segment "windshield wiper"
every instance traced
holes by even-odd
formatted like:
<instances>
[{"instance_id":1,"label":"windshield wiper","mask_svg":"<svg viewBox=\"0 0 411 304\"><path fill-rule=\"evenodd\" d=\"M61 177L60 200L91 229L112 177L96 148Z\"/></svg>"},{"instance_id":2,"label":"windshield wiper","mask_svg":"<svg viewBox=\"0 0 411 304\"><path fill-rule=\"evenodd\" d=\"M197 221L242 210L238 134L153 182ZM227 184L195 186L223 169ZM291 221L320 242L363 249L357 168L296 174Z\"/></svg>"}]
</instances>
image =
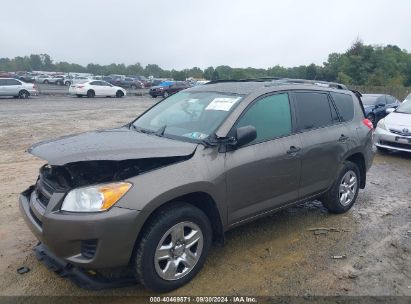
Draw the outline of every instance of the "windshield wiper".
<instances>
[{"instance_id":1,"label":"windshield wiper","mask_svg":"<svg viewBox=\"0 0 411 304\"><path fill-rule=\"evenodd\" d=\"M156 132L151 130L150 130L135 126L134 124L131 124L131 127L138 132L148 134L152 134Z\"/></svg>"},{"instance_id":2,"label":"windshield wiper","mask_svg":"<svg viewBox=\"0 0 411 304\"><path fill-rule=\"evenodd\" d=\"M164 132L167 127L167 125L164 125L161 127L156 131L155 132L154 134L161 137L162 136L164 135Z\"/></svg>"},{"instance_id":3,"label":"windshield wiper","mask_svg":"<svg viewBox=\"0 0 411 304\"><path fill-rule=\"evenodd\" d=\"M236 143L236 139L233 137L219 137L215 134L213 134L206 138L201 140L200 143L207 147L217 146L221 144L227 144L232 145Z\"/></svg>"}]
</instances>

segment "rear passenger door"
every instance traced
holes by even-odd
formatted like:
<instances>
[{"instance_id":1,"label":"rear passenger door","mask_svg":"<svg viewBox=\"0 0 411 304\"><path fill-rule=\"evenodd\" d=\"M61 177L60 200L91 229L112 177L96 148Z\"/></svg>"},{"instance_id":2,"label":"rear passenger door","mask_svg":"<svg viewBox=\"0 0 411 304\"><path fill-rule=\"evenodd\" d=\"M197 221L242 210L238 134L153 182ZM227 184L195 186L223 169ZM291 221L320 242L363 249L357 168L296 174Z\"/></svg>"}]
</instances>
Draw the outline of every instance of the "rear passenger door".
<instances>
[{"instance_id":1,"label":"rear passenger door","mask_svg":"<svg viewBox=\"0 0 411 304\"><path fill-rule=\"evenodd\" d=\"M294 133L292 114L288 93L281 93L262 97L253 102L243 113L234 126L239 127L251 125L257 129L257 138L252 142L233 151L226 152L226 174L229 223L233 224L249 217L280 206L297 199L299 185L301 162L299 151L300 144L299 135Z\"/></svg>"},{"instance_id":2,"label":"rear passenger door","mask_svg":"<svg viewBox=\"0 0 411 304\"><path fill-rule=\"evenodd\" d=\"M335 179L340 164L342 159L348 151L349 133L347 129L341 124L332 100L327 92L299 91L295 91L293 94L294 105L297 118L297 130L301 135L302 147L301 156L302 166L301 170L300 199L312 195L328 188Z\"/></svg>"}]
</instances>

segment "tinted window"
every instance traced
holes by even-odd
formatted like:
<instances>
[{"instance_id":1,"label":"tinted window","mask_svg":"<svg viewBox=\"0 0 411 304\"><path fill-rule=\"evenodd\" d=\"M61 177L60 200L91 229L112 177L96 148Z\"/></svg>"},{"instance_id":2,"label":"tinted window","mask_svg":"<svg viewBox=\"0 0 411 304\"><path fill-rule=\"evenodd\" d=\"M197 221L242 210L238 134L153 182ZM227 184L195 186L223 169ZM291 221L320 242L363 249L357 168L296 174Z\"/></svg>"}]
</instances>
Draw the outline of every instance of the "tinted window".
<instances>
[{"instance_id":1,"label":"tinted window","mask_svg":"<svg viewBox=\"0 0 411 304\"><path fill-rule=\"evenodd\" d=\"M18 80L14 79L7 79L6 81L6 85L21 85L21 84Z\"/></svg>"},{"instance_id":2,"label":"tinted window","mask_svg":"<svg viewBox=\"0 0 411 304\"><path fill-rule=\"evenodd\" d=\"M99 81L92 81L94 82L90 82L90 85L100 85Z\"/></svg>"},{"instance_id":3,"label":"tinted window","mask_svg":"<svg viewBox=\"0 0 411 304\"><path fill-rule=\"evenodd\" d=\"M6 79L0 79L0 86L2 86L6 85Z\"/></svg>"},{"instance_id":4,"label":"tinted window","mask_svg":"<svg viewBox=\"0 0 411 304\"><path fill-rule=\"evenodd\" d=\"M254 126L257 130L257 138L252 142L259 142L290 134L292 130L290 108L288 94L278 94L265 97L254 103L240 119L237 125L239 127L250 125Z\"/></svg>"},{"instance_id":5,"label":"tinted window","mask_svg":"<svg viewBox=\"0 0 411 304\"><path fill-rule=\"evenodd\" d=\"M353 119L354 113L353 100L351 96L346 94L336 93L331 93L331 95L337 108L342 121L350 121Z\"/></svg>"},{"instance_id":6,"label":"tinted window","mask_svg":"<svg viewBox=\"0 0 411 304\"><path fill-rule=\"evenodd\" d=\"M395 98L393 96L387 95L386 96L386 103L388 104L392 104L396 102Z\"/></svg>"},{"instance_id":7,"label":"tinted window","mask_svg":"<svg viewBox=\"0 0 411 304\"><path fill-rule=\"evenodd\" d=\"M333 123L332 111L336 111L335 110L329 100L328 95L324 93L304 92L295 92L296 102L296 109L298 117L298 129L303 130L312 129L322 127L329 125Z\"/></svg>"}]
</instances>

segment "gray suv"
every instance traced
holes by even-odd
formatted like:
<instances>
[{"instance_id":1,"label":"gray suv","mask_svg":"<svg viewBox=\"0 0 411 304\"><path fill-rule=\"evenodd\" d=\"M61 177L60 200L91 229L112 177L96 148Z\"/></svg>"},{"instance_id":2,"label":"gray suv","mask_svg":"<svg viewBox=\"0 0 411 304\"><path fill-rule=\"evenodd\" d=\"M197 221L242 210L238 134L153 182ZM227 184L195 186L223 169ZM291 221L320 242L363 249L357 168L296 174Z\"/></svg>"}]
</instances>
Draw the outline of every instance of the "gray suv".
<instances>
[{"instance_id":1,"label":"gray suv","mask_svg":"<svg viewBox=\"0 0 411 304\"><path fill-rule=\"evenodd\" d=\"M27 223L41 243L35 249L38 258L62 275L69 276L82 287L104 288L137 281L150 289L161 292L173 290L187 283L200 271L212 243L223 244L225 231L283 208L309 200L319 199L331 213L347 212L355 202L360 188L365 188L366 174L372 163L372 124L365 117L359 96L341 84L284 79L272 81L219 81L181 91L158 103L127 125L119 128L85 133L39 143L30 148L29 152L47 161L47 165L42 167L36 183L20 195L20 209ZM128 279L107 279L105 273L123 267L130 272Z\"/></svg>"}]
</instances>

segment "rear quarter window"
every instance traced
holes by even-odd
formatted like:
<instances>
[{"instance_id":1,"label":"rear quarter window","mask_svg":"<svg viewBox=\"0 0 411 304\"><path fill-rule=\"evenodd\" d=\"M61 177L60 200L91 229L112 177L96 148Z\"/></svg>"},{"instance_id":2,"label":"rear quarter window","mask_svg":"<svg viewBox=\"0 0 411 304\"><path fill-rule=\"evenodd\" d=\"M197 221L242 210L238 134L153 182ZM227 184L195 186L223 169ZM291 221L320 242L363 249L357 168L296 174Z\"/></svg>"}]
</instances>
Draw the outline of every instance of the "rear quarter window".
<instances>
[{"instance_id":1,"label":"rear quarter window","mask_svg":"<svg viewBox=\"0 0 411 304\"><path fill-rule=\"evenodd\" d=\"M347 94L337 93L331 92L332 99L333 99L336 106L341 119L343 122L352 120L354 115L354 109L352 96Z\"/></svg>"}]
</instances>

